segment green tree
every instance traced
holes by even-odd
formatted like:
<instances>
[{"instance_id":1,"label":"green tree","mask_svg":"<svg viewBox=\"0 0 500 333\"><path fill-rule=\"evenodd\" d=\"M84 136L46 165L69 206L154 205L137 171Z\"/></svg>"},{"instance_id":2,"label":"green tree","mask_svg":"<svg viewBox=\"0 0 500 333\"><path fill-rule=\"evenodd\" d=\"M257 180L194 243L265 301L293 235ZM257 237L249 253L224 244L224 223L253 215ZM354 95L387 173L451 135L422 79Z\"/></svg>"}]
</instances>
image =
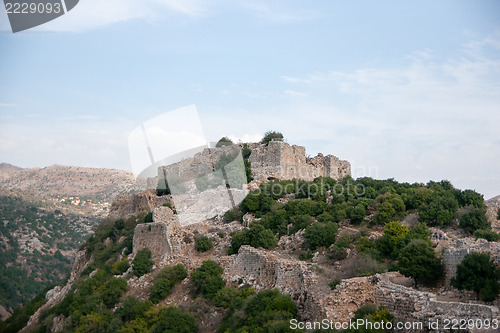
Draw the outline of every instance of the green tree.
<instances>
[{"instance_id":1,"label":"green tree","mask_svg":"<svg viewBox=\"0 0 500 333\"><path fill-rule=\"evenodd\" d=\"M470 211L462 215L460 219L459 226L464 229L472 233L477 230L482 229L487 229L487 230L491 228L491 223L487 219L484 209L475 208Z\"/></svg>"},{"instance_id":2,"label":"green tree","mask_svg":"<svg viewBox=\"0 0 500 333\"><path fill-rule=\"evenodd\" d=\"M275 247L277 244L277 240L274 236L273 231L265 227L261 224L257 222L253 222L249 229L245 229L235 233L232 235L231 246L228 251L229 254L237 253L241 245L250 245L256 248L262 247L267 249Z\"/></svg>"},{"instance_id":3,"label":"green tree","mask_svg":"<svg viewBox=\"0 0 500 333\"><path fill-rule=\"evenodd\" d=\"M326 223L316 222L306 228L304 235L305 240L306 239L308 247L313 251L320 247L329 247L330 245L335 243L338 227L336 223L330 222Z\"/></svg>"},{"instance_id":4,"label":"green tree","mask_svg":"<svg viewBox=\"0 0 500 333\"><path fill-rule=\"evenodd\" d=\"M395 221L387 223L384 227L384 232L383 236L376 240L375 245L376 249L383 255L387 257L397 257L396 246L398 242L404 239L406 235L409 231L407 227L400 224L400 222Z\"/></svg>"},{"instance_id":5,"label":"green tree","mask_svg":"<svg viewBox=\"0 0 500 333\"><path fill-rule=\"evenodd\" d=\"M500 208L498 208L497 215L497 220L500 220Z\"/></svg>"},{"instance_id":6,"label":"green tree","mask_svg":"<svg viewBox=\"0 0 500 333\"><path fill-rule=\"evenodd\" d=\"M376 222L380 224L388 223L390 221L403 214L405 210L404 200L398 194L394 193L386 193L381 195L376 198L377 204L376 206L377 210L375 217Z\"/></svg>"},{"instance_id":7,"label":"green tree","mask_svg":"<svg viewBox=\"0 0 500 333\"><path fill-rule=\"evenodd\" d=\"M474 235L476 238L480 238L485 239L489 242L498 242L500 239L500 234L497 233L491 230L487 230L481 229L475 231Z\"/></svg>"},{"instance_id":8,"label":"green tree","mask_svg":"<svg viewBox=\"0 0 500 333\"><path fill-rule=\"evenodd\" d=\"M213 260L207 260L202 262L202 265L194 270L193 271L190 278L194 285L197 293L201 293L205 297L209 299L213 299L219 290L223 288L226 282L226 281L222 279L221 274L223 273L223 269Z\"/></svg>"},{"instance_id":9,"label":"green tree","mask_svg":"<svg viewBox=\"0 0 500 333\"><path fill-rule=\"evenodd\" d=\"M431 245L427 242L421 239L413 239L406 247L401 250L398 259L398 266L400 273L406 276L414 278L417 283L421 283L429 285L432 284L441 276L443 271L440 259L436 257L436 254Z\"/></svg>"},{"instance_id":10,"label":"green tree","mask_svg":"<svg viewBox=\"0 0 500 333\"><path fill-rule=\"evenodd\" d=\"M266 145L271 141L283 141L284 137L282 133L274 131L267 131L264 135L263 139L261 141L262 144L266 144Z\"/></svg>"},{"instance_id":11,"label":"green tree","mask_svg":"<svg viewBox=\"0 0 500 333\"><path fill-rule=\"evenodd\" d=\"M468 189L463 191L458 195L458 200L461 207L471 205L477 208L485 208L484 199L483 195L473 190Z\"/></svg>"},{"instance_id":12,"label":"green tree","mask_svg":"<svg viewBox=\"0 0 500 333\"><path fill-rule=\"evenodd\" d=\"M154 333L172 332L181 333L193 333L198 332L198 326L196 320L193 315L187 312L184 312L176 307L171 306L160 311L160 315L159 322L155 329L154 328Z\"/></svg>"},{"instance_id":13,"label":"green tree","mask_svg":"<svg viewBox=\"0 0 500 333\"><path fill-rule=\"evenodd\" d=\"M209 250L213 247L212 239L205 236L200 237L196 238L195 243L195 249L200 252L205 252Z\"/></svg>"},{"instance_id":14,"label":"green tree","mask_svg":"<svg viewBox=\"0 0 500 333\"><path fill-rule=\"evenodd\" d=\"M127 281L122 278L111 278L111 280L107 283L105 288L102 294L103 303L109 308L113 307L120 299L123 294L127 288Z\"/></svg>"},{"instance_id":15,"label":"green tree","mask_svg":"<svg viewBox=\"0 0 500 333\"><path fill-rule=\"evenodd\" d=\"M495 300L498 295L500 288L498 281L500 277L500 273L489 253L485 253L471 252L464 259L457 267L456 277L452 278L451 283L452 286L458 289L472 290L478 293L482 300L489 302Z\"/></svg>"},{"instance_id":16,"label":"green tree","mask_svg":"<svg viewBox=\"0 0 500 333\"><path fill-rule=\"evenodd\" d=\"M150 299L152 303L157 303L166 297L170 292L173 287L187 277L187 272L183 264L178 264L178 265L162 269L157 276L153 279L153 284L150 289Z\"/></svg>"},{"instance_id":17,"label":"green tree","mask_svg":"<svg viewBox=\"0 0 500 333\"><path fill-rule=\"evenodd\" d=\"M139 277L143 276L145 274L149 273L151 267L154 263L151 259L151 251L147 248L145 248L138 251L133 261L133 270L135 275Z\"/></svg>"},{"instance_id":18,"label":"green tree","mask_svg":"<svg viewBox=\"0 0 500 333\"><path fill-rule=\"evenodd\" d=\"M234 144L232 140L227 137L223 137L216 143L216 147L229 146Z\"/></svg>"}]
</instances>

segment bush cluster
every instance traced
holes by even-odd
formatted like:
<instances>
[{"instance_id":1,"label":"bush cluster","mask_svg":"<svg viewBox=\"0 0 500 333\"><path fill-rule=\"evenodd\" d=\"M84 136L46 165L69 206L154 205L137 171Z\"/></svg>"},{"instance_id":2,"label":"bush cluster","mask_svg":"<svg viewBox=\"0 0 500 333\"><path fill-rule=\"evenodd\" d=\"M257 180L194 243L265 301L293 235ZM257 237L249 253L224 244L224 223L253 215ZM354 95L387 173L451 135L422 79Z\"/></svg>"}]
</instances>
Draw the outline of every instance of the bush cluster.
<instances>
[{"instance_id":1,"label":"bush cluster","mask_svg":"<svg viewBox=\"0 0 500 333\"><path fill-rule=\"evenodd\" d=\"M297 312L297 308L295 304L288 295L281 294L278 290L263 290L258 293L245 297L242 302L237 302L230 306L223 320L216 331L222 333L227 332L241 333L246 332L290 332L290 319L298 319Z\"/></svg>"},{"instance_id":2,"label":"bush cluster","mask_svg":"<svg viewBox=\"0 0 500 333\"><path fill-rule=\"evenodd\" d=\"M151 251L147 248L143 248L137 252L136 256L133 261L133 271L136 276L140 277L150 272L151 267L154 263L155 262L151 260Z\"/></svg>"},{"instance_id":3,"label":"bush cluster","mask_svg":"<svg viewBox=\"0 0 500 333\"><path fill-rule=\"evenodd\" d=\"M159 302L167 296L170 292L174 286L183 280L187 277L187 272L183 264L178 264L178 265L162 269L154 279L152 285L150 289L150 295L149 300L155 304Z\"/></svg>"},{"instance_id":4,"label":"bush cluster","mask_svg":"<svg viewBox=\"0 0 500 333\"><path fill-rule=\"evenodd\" d=\"M223 269L213 260L207 260L203 261L201 266L193 270L191 274L190 278L194 285L196 294L201 294L208 299L212 299L216 296L217 292L225 286L226 281L222 279L221 274L223 273Z\"/></svg>"},{"instance_id":5,"label":"bush cluster","mask_svg":"<svg viewBox=\"0 0 500 333\"><path fill-rule=\"evenodd\" d=\"M500 286L498 282L500 278L500 271L495 264L489 253L484 253L472 252L465 257L464 259L457 267L456 277L451 280L451 285L459 289L471 290L477 292L483 301L490 302L494 301L498 296L500 290Z\"/></svg>"},{"instance_id":6,"label":"bush cluster","mask_svg":"<svg viewBox=\"0 0 500 333\"><path fill-rule=\"evenodd\" d=\"M205 252L209 250L213 247L213 244L212 239L205 236L200 237L196 238L195 243L195 249L200 252Z\"/></svg>"}]
</instances>

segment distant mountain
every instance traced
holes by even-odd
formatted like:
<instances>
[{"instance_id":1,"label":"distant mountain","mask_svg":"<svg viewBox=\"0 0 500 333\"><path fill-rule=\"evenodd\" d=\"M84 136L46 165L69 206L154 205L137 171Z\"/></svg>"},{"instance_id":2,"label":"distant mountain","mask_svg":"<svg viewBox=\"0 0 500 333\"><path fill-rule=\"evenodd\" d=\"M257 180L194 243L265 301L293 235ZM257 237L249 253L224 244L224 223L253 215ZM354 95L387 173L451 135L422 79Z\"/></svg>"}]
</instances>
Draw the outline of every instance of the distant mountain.
<instances>
[{"instance_id":1,"label":"distant mountain","mask_svg":"<svg viewBox=\"0 0 500 333\"><path fill-rule=\"evenodd\" d=\"M146 180L142 179L134 180L134 175L130 172L116 169L94 168L55 165L43 168L39 168L23 169L3 162L0 166L0 188L7 189L15 189L34 193L46 196L76 196L94 199L94 200L110 202L118 193L137 192L146 189Z\"/></svg>"},{"instance_id":2,"label":"distant mountain","mask_svg":"<svg viewBox=\"0 0 500 333\"><path fill-rule=\"evenodd\" d=\"M9 178L14 174L19 171L23 170L22 168L6 163L0 163L0 180L8 179Z\"/></svg>"},{"instance_id":3,"label":"distant mountain","mask_svg":"<svg viewBox=\"0 0 500 333\"><path fill-rule=\"evenodd\" d=\"M498 195L494 197L489 199L489 200L486 201L489 203L500 203L500 195Z\"/></svg>"}]
</instances>

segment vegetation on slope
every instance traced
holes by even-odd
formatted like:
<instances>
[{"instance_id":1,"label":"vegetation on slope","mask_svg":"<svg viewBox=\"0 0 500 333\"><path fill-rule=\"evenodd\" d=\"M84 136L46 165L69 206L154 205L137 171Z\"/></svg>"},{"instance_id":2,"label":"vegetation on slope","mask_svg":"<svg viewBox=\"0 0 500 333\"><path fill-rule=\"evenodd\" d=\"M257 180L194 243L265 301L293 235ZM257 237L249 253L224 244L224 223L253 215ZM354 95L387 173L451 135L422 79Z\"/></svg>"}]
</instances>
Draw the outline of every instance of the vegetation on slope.
<instances>
[{"instance_id":1,"label":"vegetation on slope","mask_svg":"<svg viewBox=\"0 0 500 333\"><path fill-rule=\"evenodd\" d=\"M90 232L91 225L95 223L94 219L71 215L67 215L57 210L42 209L33 204L16 197L0 196L0 281L0 303L7 308L14 309L23 304L40 292L47 286L57 283L67 275L71 269L71 261L76 250Z\"/></svg>"}]
</instances>

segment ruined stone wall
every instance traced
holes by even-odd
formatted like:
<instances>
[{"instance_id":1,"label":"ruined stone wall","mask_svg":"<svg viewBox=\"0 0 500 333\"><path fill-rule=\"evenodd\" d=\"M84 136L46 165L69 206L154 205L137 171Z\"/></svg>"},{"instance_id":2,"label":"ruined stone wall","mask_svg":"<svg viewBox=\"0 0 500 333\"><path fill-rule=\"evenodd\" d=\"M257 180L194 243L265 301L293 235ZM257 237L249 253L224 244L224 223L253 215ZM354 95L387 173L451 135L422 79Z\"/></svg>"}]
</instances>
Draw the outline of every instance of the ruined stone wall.
<instances>
[{"instance_id":1,"label":"ruined stone wall","mask_svg":"<svg viewBox=\"0 0 500 333\"><path fill-rule=\"evenodd\" d=\"M223 265L226 276L230 281L236 281L241 278L244 282L253 286L256 290L269 289L276 289L291 296L291 297L298 306L299 314L306 320L311 319L321 310L319 302L315 297L314 292L317 279L316 274L309 269L308 266L298 261L281 258L276 255L245 245L240 248L237 256L228 261L222 261L220 265Z\"/></svg>"},{"instance_id":2,"label":"ruined stone wall","mask_svg":"<svg viewBox=\"0 0 500 333\"><path fill-rule=\"evenodd\" d=\"M443 331L443 324L445 320L457 320L468 319L485 321L487 319L491 321L492 319L500 320L500 312L498 307L479 304L437 301L436 295L432 293L419 291L391 282L389 277L391 273L375 275L379 279L375 293L375 304L387 307L394 316L395 322L421 322L424 330L432 331L428 323L439 321L441 326L439 331ZM411 330L406 329L405 332L418 332L423 331L420 329ZM471 329L467 332L475 332L480 330Z\"/></svg>"},{"instance_id":3,"label":"ruined stone wall","mask_svg":"<svg viewBox=\"0 0 500 333\"><path fill-rule=\"evenodd\" d=\"M185 247L185 243L181 238L180 226L175 217L171 209L167 207L158 207L153 210L153 218L154 222L138 224L135 228L134 232L132 257L135 257L138 251L142 249L147 248L151 251L152 259L158 262L173 258L179 255Z\"/></svg>"},{"instance_id":4,"label":"ruined stone wall","mask_svg":"<svg viewBox=\"0 0 500 333\"><path fill-rule=\"evenodd\" d=\"M442 324L439 331L443 331L444 320L463 319L484 320L489 319L490 321L494 319L500 320L500 312L498 307L479 304L438 301L433 293L419 291L391 282L390 277L399 273L391 272L368 277L360 277L343 280L332 293L321 300L321 304L325 311L325 317L336 322L347 322L354 316L354 312L360 307L367 303L371 303L388 308L394 316L394 322L412 323L417 322L422 324L422 329L404 329L395 331L413 332L430 331L429 323L438 321ZM476 330L467 330L472 333Z\"/></svg>"},{"instance_id":5,"label":"ruined stone wall","mask_svg":"<svg viewBox=\"0 0 500 333\"><path fill-rule=\"evenodd\" d=\"M320 154L313 158L306 157L305 147L294 145L279 141L271 141L268 145L256 144L249 144L248 146L252 151L249 160L251 164L251 169L255 180L260 181L265 181L271 178L284 179L291 179L296 178L310 181L317 177L323 176L339 179L351 174L351 168L350 163L331 155L324 156ZM209 173L213 171L214 163L219 159L222 154L234 154L235 150L243 146L226 146L219 148L207 148L191 157L171 165L160 167L158 173L160 177L165 174L182 179L195 179L200 175Z\"/></svg>"},{"instance_id":6,"label":"ruined stone wall","mask_svg":"<svg viewBox=\"0 0 500 333\"><path fill-rule=\"evenodd\" d=\"M332 293L321 299L321 308L324 309L324 317L340 323L347 322L353 317L356 310L367 303L375 303L375 290L377 286L377 281L372 277L355 277L357 278L345 279L332 291ZM318 320L323 318L317 318Z\"/></svg>"},{"instance_id":7,"label":"ruined stone wall","mask_svg":"<svg viewBox=\"0 0 500 333\"><path fill-rule=\"evenodd\" d=\"M351 174L351 168L349 162L341 160L334 156L330 155L325 156L320 154L313 158L306 157L305 147L293 145L291 147L288 143L277 141L271 141L267 146L263 145L255 146L252 150L249 160L251 164L253 176L255 180L264 181L270 178L285 179L291 179L296 178L310 181L318 177L330 177L335 179L339 179Z\"/></svg>"},{"instance_id":8,"label":"ruined stone wall","mask_svg":"<svg viewBox=\"0 0 500 333\"><path fill-rule=\"evenodd\" d=\"M484 239L465 238L452 241L445 250L443 254L443 263L445 271L447 285L449 285L449 281L456 275L456 266L462 262L466 255L472 252L488 252L494 260L497 265L500 264L500 242L488 242Z\"/></svg>"}]
</instances>

